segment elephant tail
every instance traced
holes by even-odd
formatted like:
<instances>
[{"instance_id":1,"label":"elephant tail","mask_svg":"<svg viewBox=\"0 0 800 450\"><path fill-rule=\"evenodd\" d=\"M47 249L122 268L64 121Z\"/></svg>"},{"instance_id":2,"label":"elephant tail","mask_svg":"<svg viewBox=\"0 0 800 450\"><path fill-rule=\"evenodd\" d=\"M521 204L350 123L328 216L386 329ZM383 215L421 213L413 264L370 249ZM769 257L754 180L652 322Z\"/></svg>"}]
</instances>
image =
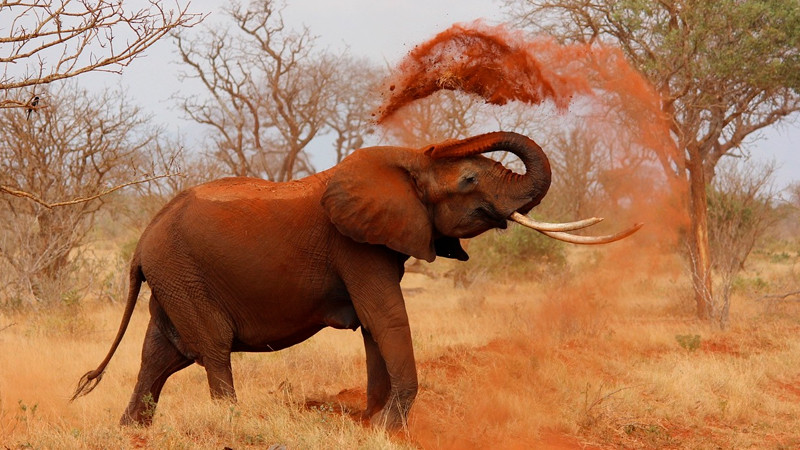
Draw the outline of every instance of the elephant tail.
<instances>
[{"instance_id":1,"label":"elephant tail","mask_svg":"<svg viewBox=\"0 0 800 450\"><path fill-rule=\"evenodd\" d=\"M70 402L91 392L101 380L105 369L119 345L126 331L136 304L142 283L145 279L140 266L137 250L131 265L128 297L122 319L116 336L107 355L97 368L84 374L80 380L76 389L70 400Z\"/></svg>"}]
</instances>

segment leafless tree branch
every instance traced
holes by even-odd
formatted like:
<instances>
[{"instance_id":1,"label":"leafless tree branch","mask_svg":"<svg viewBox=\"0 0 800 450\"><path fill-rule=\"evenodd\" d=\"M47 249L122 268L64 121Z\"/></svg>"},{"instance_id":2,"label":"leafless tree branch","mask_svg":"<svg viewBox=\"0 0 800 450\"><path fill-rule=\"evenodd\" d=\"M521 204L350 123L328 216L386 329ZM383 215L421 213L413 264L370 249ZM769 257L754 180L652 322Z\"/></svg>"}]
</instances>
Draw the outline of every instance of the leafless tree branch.
<instances>
[{"instance_id":1,"label":"leafless tree branch","mask_svg":"<svg viewBox=\"0 0 800 450\"><path fill-rule=\"evenodd\" d=\"M208 92L207 98L187 97L178 99L188 118L209 128L214 146L212 157L223 164L228 172L242 176L255 176L277 181L286 181L315 171L306 150L314 138L332 131L336 134L337 158L354 149L349 147L363 142L359 135L367 128L369 106L364 99L366 92L353 92L359 88L366 88L363 81L369 68L349 63L345 55L333 55L315 50L314 37L306 27L296 31L287 28L282 17L282 2L270 0L255 0L245 5L233 3L226 11L233 25L230 31L207 30L196 39L183 34L177 34L178 51L187 68L184 77L199 80Z\"/></svg>"},{"instance_id":2,"label":"leafless tree branch","mask_svg":"<svg viewBox=\"0 0 800 450\"><path fill-rule=\"evenodd\" d=\"M795 296L800 296L800 290L796 291L794 291L782 294L774 294L766 295L761 297L760 300L769 299L778 299L782 300Z\"/></svg>"},{"instance_id":3,"label":"leafless tree branch","mask_svg":"<svg viewBox=\"0 0 800 450\"><path fill-rule=\"evenodd\" d=\"M0 17L10 25L3 27L4 34L0 36L0 61L5 67L0 82L0 90L14 89L49 83L96 70L119 72L156 42L174 30L191 27L203 20L203 15L188 12L188 5L182 6L177 3L172 7L168 7L163 0L148 0L145 7L128 9L120 2L105 0L64 1L58 2L51 0L33 0L29 2L21 1L3 1L0 5ZM10 73L10 67L21 68L18 72ZM56 62L48 64L44 62L54 58Z\"/></svg>"},{"instance_id":4,"label":"leafless tree branch","mask_svg":"<svg viewBox=\"0 0 800 450\"><path fill-rule=\"evenodd\" d=\"M163 174L150 176L141 179L120 184L104 190L91 196L81 197L66 201L48 202L34 194L4 185L0 185L0 191L15 196L29 199L43 206L48 209L88 202L110 194L123 188L170 177L183 176L181 173L167 173Z\"/></svg>"},{"instance_id":5,"label":"leafless tree branch","mask_svg":"<svg viewBox=\"0 0 800 450\"><path fill-rule=\"evenodd\" d=\"M20 88L25 88L74 77L92 71L101 71L118 73L146 50L169 33L178 29L192 27L203 20L203 15L188 12L188 3L183 7L176 2L171 8L162 0L150 0L128 8L129 3L107 0L32 0L28 1L1 1L0 16L5 24L0 35L0 63L3 67L0 77L0 89L7 96L9 91L20 92ZM26 103L18 99L0 99L1 108L26 107Z\"/></svg>"}]
</instances>

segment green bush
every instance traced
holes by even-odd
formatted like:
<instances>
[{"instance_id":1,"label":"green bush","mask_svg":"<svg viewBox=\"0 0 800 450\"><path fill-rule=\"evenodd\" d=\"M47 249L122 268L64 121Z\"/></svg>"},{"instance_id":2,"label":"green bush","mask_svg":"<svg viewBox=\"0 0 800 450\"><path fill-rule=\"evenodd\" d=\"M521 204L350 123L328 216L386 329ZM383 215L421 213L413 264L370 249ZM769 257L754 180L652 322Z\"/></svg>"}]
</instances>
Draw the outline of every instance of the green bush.
<instances>
[{"instance_id":1,"label":"green bush","mask_svg":"<svg viewBox=\"0 0 800 450\"><path fill-rule=\"evenodd\" d=\"M516 276L537 276L553 268L563 268L566 264L566 257L565 244L526 228L512 224L507 230L490 231L471 240L468 245L467 250L471 258L467 263L458 265L458 271L486 273L491 276L505 275Z\"/></svg>"},{"instance_id":2,"label":"green bush","mask_svg":"<svg viewBox=\"0 0 800 450\"><path fill-rule=\"evenodd\" d=\"M700 348L701 344L701 336L696 334L687 334L685 335L676 335L675 338L679 345L683 348L690 352L692 352Z\"/></svg>"}]
</instances>

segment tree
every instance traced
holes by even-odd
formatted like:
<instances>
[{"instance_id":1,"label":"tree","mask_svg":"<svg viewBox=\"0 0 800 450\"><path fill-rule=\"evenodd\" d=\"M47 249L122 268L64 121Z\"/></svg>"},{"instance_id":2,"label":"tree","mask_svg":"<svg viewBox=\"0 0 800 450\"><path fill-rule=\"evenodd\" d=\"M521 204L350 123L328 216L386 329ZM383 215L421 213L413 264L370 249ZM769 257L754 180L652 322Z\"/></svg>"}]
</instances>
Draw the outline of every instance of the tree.
<instances>
[{"instance_id":1,"label":"tree","mask_svg":"<svg viewBox=\"0 0 800 450\"><path fill-rule=\"evenodd\" d=\"M3 131L3 140L0 144L0 184L18 186L20 191L42 193L41 201L33 201L27 196L0 196L0 264L10 265L11 271L4 271L6 276L15 275L4 281L3 286L16 286L16 292L28 292L41 302L57 298L60 281L69 271L74 252L84 241L93 223L95 215L104 203L103 193L113 186L128 183L130 179L154 177L138 172L143 152L156 142L158 134L124 96L114 91L92 96L72 83L66 83L57 90L42 90L53 102L30 120L13 109L0 110L0 127ZM63 202L59 208L52 207L52 198L73 198L81 201Z\"/></svg>"},{"instance_id":2,"label":"tree","mask_svg":"<svg viewBox=\"0 0 800 450\"><path fill-rule=\"evenodd\" d=\"M69 0L34 0L30 1L3 1L0 5L0 20L5 24L0 32L0 62L3 66L0 85L3 97L0 101L0 108L44 108L47 102L30 105L30 100L39 92L35 90L27 92L20 88L31 88L93 71L119 72L156 42L174 30L193 26L202 19L201 15L189 13L186 8L176 4L174 9L167 8L162 0L150 0L145 8L128 10L119 2L100 0L73 1Z\"/></svg>"},{"instance_id":3,"label":"tree","mask_svg":"<svg viewBox=\"0 0 800 450\"><path fill-rule=\"evenodd\" d=\"M352 140L355 146L358 136L345 130L342 126L364 127L367 119L361 118L349 125L342 120L331 119L337 114L344 115L352 113L348 106L358 109L355 113L368 118L364 101L352 102L352 73L342 76L339 67L357 67L358 63L343 63L348 59L343 55L335 55L315 50L315 39L306 27L297 32L285 28L280 6L271 0L257 0L245 7L235 4L226 11L235 26L233 31L223 28L208 29L197 39L178 34L177 41L179 52L188 69L183 77L199 80L211 96L205 98L185 97L180 99L185 112L190 119L213 129L213 157L223 163L231 173L242 176L255 176L277 181L285 181L315 171L306 150L312 140L328 131L332 123L337 125L339 145Z\"/></svg>"},{"instance_id":4,"label":"tree","mask_svg":"<svg viewBox=\"0 0 800 450\"><path fill-rule=\"evenodd\" d=\"M24 108L26 118L30 119L32 113L39 113L44 109L63 104L63 100L51 98L52 91L39 87L94 71L118 73L152 45L172 31L193 26L202 20L202 15L189 13L187 8L176 4L175 9L167 8L162 0L150 0L144 8L127 10L121 2L109 2L105 0L71 1L35 0L31 2L3 1L0 5L0 20L9 25L0 31L0 62L3 66L0 82L0 109ZM28 199L48 208L89 201L95 198L44 199L45 192L24 190L18 185L0 183L0 193ZM93 195L102 196L129 185L149 181L139 180L131 182L127 181Z\"/></svg>"},{"instance_id":5,"label":"tree","mask_svg":"<svg viewBox=\"0 0 800 450\"><path fill-rule=\"evenodd\" d=\"M380 97L376 94L386 73L365 59L342 57L337 62L337 68L333 85L334 96L330 113L327 118L326 123L327 128L333 135L334 139L333 143L337 164L355 150L370 144L367 140L369 136L375 133L374 121L370 114L379 107Z\"/></svg>"},{"instance_id":6,"label":"tree","mask_svg":"<svg viewBox=\"0 0 800 450\"><path fill-rule=\"evenodd\" d=\"M548 205L555 205L558 211L551 217L566 219L591 216L590 205L596 203L601 190L599 167L607 166L598 161L601 157L596 150L596 136L590 136L586 128L580 127L575 127L563 133L556 134L546 146L554 175L551 187L547 197Z\"/></svg>"},{"instance_id":7,"label":"tree","mask_svg":"<svg viewBox=\"0 0 800 450\"><path fill-rule=\"evenodd\" d=\"M484 123L479 106L482 101L475 96L468 95L450 90L441 90L427 97L418 100L405 106L396 112L390 120L387 127L394 141L410 147L418 147L450 139L463 139L474 133L476 129Z\"/></svg>"},{"instance_id":8,"label":"tree","mask_svg":"<svg viewBox=\"0 0 800 450\"><path fill-rule=\"evenodd\" d=\"M686 200L691 221L687 239L690 255L697 314L700 318L712 319L717 310L712 285L712 268L707 215L707 186L713 179L717 163L725 156L741 150L753 134L788 117L800 109L800 3L794 0L743 1L739 0L642 2L637 0L506 0L505 5L509 14L518 24L557 36L564 41L584 43L604 42L619 46L627 57L648 79L661 95L661 110L668 119L673 143L678 150L676 158L663 165L669 176L684 180L688 187Z\"/></svg>"},{"instance_id":9,"label":"tree","mask_svg":"<svg viewBox=\"0 0 800 450\"><path fill-rule=\"evenodd\" d=\"M711 312L719 321L723 329L728 323L731 290L735 276L744 266L745 261L758 241L769 227L777 222L780 218L773 205L778 196L772 184L776 167L774 163L759 165L754 162L723 160L720 164L713 182L708 189L708 216L712 259L720 279L718 296L720 300L713 305L720 310Z\"/></svg>"}]
</instances>

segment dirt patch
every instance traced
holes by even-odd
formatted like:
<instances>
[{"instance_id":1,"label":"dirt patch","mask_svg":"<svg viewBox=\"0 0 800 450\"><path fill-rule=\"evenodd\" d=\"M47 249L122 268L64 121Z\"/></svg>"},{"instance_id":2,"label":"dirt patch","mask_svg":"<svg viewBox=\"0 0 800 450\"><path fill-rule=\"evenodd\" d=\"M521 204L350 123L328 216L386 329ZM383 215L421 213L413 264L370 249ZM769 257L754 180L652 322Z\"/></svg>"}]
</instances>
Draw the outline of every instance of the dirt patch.
<instances>
[{"instance_id":1,"label":"dirt patch","mask_svg":"<svg viewBox=\"0 0 800 450\"><path fill-rule=\"evenodd\" d=\"M459 377L465 374L465 367L474 362L474 357L471 353L475 353L475 349L469 349L465 347L448 348L444 354L432 360L422 361L418 364L418 372L422 375L428 377L442 378L446 381L454 381Z\"/></svg>"},{"instance_id":2,"label":"dirt patch","mask_svg":"<svg viewBox=\"0 0 800 450\"><path fill-rule=\"evenodd\" d=\"M319 397L306 399L303 405L305 409L319 412L325 414L336 414L349 417L353 420L364 425L369 425L369 421L363 415L366 405L366 391L362 388L348 388L342 390L334 396L328 396L324 395Z\"/></svg>"},{"instance_id":3,"label":"dirt patch","mask_svg":"<svg viewBox=\"0 0 800 450\"><path fill-rule=\"evenodd\" d=\"M132 434L130 437L130 443L133 448L147 448L149 443L147 437L140 434Z\"/></svg>"},{"instance_id":4,"label":"dirt patch","mask_svg":"<svg viewBox=\"0 0 800 450\"><path fill-rule=\"evenodd\" d=\"M736 356L742 356L741 348L736 344L730 341L722 339L715 340L703 341L700 348L706 353L713 354L718 354Z\"/></svg>"},{"instance_id":5,"label":"dirt patch","mask_svg":"<svg viewBox=\"0 0 800 450\"><path fill-rule=\"evenodd\" d=\"M773 383L776 388L779 398L783 399L787 401L800 401L800 378L797 378L791 381L787 382L777 380L773 380Z\"/></svg>"},{"instance_id":6,"label":"dirt patch","mask_svg":"<svg viewBox=\"0 0 800 450\"><path fill-rule=\"evenodd\" d=\"M426 449L502 448L507 449L527 449L531 448L550 449L599 448L588 445L578 438L554 429L525 425L529 420L524 411L517 410L513 404L519 386L530 384L536 370L530 359L535 352L532 344L512 339L495 339L482 346L474 347L460 345L447 348L441 355L431 359L419 361L420 389L410 415L408 433L398 433L395 437ZM370 426L368 420L362 417L366 402L366 391L360 387L343 389L335 395L310 397L304 403L305 409L326 414L336 414L348 417L364 426Z\"/></svg>"}]
</instances>

